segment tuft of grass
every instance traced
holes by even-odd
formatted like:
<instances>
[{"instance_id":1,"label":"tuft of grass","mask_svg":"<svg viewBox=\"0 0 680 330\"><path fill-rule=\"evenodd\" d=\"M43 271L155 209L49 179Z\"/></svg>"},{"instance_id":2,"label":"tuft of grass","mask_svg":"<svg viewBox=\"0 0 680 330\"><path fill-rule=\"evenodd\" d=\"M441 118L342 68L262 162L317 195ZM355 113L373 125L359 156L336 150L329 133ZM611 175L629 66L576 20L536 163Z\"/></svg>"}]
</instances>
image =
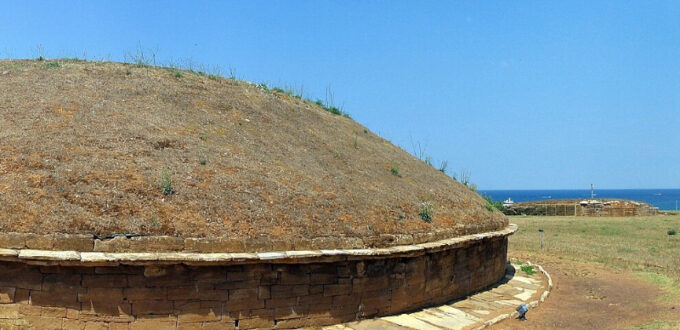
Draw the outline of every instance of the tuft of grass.
<instances>
[{"instance_id":1,"label":"tuft of grass","mask_svg":"<svg viewBox=\"0 0 680 330\"><path fill-rule=\"evenodd\" d=\"M419 215L422 220L428 223L431 223L433 219L431 207L432 207L432 203L430 202L421 202L419 206Z\"/></svg>"},{"instance_id":2,"label":"tuft of grass","mask_svg":"<svg viewBox=\"0 0 680 330\"><path fill-rule=\"evenodd\" d=\"M336 107L334 106L329 108L326 110L333 114L338 115L342 115L342 111Z\"/></svg>"},{"instance_id":3,"label":"tuft of grass","mask_svg":"<svg viewBox=\"0 0 680 330\"><path fill-rule=\"evenodd\" d=\"M529 265L522 265L524 266L520 266L521 271L522 271L528 275L532 275L536 273L533 266Z\"/></svg>"},{"instance_id":4,"label":"tuft of grass","mask_svg":"<svg viewBox=\"0 0 680 330\"><path fill-rule=\"evenodd\" d=\"M445 160L441 162L439 167L438 170L443 173L446 173L446 170L448 166L448 161Z\"/></svg>"},{"instance_id":5,"label":"tuft of grass","mask_svg":"<svg viewBox=\"0 0 680 330\"><path fill-rule=\"evenodd\" d=\"M179 78L178 79L183 77L182 73L179 71L175 71L174 76L175 78Z\"/></svg>"},{"instance_id":6,"label":"tuft of grass","mask_svg":"<svg viewBox=\"0 0 680 330\"><path fill-rule=\"evenodd\" d=\"M667 231L667 235L672 236L676 235L677 234L676 230L672 229Z\"/></svg>"},{"instance_id":7,"label":"tuft of grass","mask_svg":"<svg viewBox=\"0 0 680 330\"><path fill-rule=\"evenodd\" d=\"M208 77L210 80L218 80L219 78L219 76L214 74L209 74Z\"/></svg>"},{"instance_id":8,"label":"tuft of grass","mask_svg":"<svg viewBox=\"0 0 680 330\"><path fill-rule=\"evenodd\" d=\"M172 185L172 182L170 174L168 171L165 171L162 176L160 181L159 184L160 185L162 194L167 196L171 195L175 192Z\"/></svg>"},{"instance_id":9,"label":"tuft of grass","mask_svg":"<svg viewBox=\"0 0 680 330\"><path fill-rule=\"evenodd\" d=\"M491 197L483 195L482 197L486 200L486 204L485 206L488 211L492 212L495 210L497 210L502 212L503 208L503 206L502 202L492 200Z\"/></svg>"},{"instance_id":10,"label":"tuft of grass","mask_svg":"<svg viewBox=\"0 0 680 330\"><path fill-rule=\"evenodd\" d=\"M399 170L399 166L398 165L393 163L391 166L390 170L393 176L401 177Z\"/></svg>"},{"instance_id":11,"label":"tuft of grass","mask_svg":"<svg viewBox=\"0 0 680 330\"><path fill-rule=\"evenodd\" d=\"M45 64L46 67L49 68L61 68L61 64L60 63L56 61L52 61Z\"/></svg>"}]
</instances>

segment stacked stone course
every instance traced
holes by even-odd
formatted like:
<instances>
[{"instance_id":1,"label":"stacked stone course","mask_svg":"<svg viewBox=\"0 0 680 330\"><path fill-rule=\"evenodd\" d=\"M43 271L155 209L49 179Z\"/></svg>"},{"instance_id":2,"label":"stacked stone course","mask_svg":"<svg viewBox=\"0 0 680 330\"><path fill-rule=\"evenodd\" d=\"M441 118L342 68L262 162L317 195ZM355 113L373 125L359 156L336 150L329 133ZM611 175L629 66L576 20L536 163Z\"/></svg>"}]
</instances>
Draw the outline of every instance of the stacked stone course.
<instances>
[{"instance_id":1,"label":"stacked stone course","mask_svg":"<svg viewBox=\"0 0 680 330\"><path fill-rule=\"evenodd\" d=\"M190 266L179 264L154 267L120 265L113 267L44 266L15 262L0 262L0 328L82 329L195 328L243 329L262 328L290 328L325 325L402 312L445 302L481 289L501 279L505 272L507 236L475 241L460 247L411 257L378 258L367 257L337 262L290 263L262 263L222 266Z\"/></svg>"}]
</instances>

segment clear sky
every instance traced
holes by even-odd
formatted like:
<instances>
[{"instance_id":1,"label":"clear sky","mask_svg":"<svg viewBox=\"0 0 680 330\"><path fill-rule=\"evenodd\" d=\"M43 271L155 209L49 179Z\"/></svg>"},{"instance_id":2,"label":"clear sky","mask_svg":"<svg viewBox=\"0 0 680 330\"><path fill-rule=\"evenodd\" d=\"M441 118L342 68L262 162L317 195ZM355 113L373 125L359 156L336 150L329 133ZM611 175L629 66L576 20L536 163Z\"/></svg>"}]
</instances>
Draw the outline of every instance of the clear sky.
<instances>
[{"instance_id":1,"label":"clear sky","mask_svg":"<svg viewBox=\"0 0 680 330\"><path fill-rule=\"evenodd\" d=\"M468 171L480 189L589 188L590 182L601 188L680 188L680 1L227 1L69 1L0 1L0 58L69 57L122 61L141 50L155 54L158 64L178 63L209 71L221 70L222 75L303 90L306 97L323 99L330 88L335 102L360 123L411 152L417 144L437 163L447 159L450 172Z\"/></svg>"}]
</instances>

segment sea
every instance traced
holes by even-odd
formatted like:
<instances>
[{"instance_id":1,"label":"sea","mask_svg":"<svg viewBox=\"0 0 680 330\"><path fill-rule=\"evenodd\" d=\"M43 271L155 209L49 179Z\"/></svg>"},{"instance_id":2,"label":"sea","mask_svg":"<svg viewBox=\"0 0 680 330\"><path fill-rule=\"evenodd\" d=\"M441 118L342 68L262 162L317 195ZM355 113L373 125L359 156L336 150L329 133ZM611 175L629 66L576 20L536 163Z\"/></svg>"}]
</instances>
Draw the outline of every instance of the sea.
<instances>
[{"instance_id":1,"label":"sea","mask_svg":"<svg viewBox=\"0 0 680 330\"><path fill-rule=\"evenodd\" d=\"M624 199L646 202L662 210L677 210L680 205L680 189L594 189L595 198L601 198ZM554 199L583 199L590 198L591 190L478 190L481 195L490 197L493 201L503 201L509 198L516 202L549 200Z\"/></svg>"}]
</instances>

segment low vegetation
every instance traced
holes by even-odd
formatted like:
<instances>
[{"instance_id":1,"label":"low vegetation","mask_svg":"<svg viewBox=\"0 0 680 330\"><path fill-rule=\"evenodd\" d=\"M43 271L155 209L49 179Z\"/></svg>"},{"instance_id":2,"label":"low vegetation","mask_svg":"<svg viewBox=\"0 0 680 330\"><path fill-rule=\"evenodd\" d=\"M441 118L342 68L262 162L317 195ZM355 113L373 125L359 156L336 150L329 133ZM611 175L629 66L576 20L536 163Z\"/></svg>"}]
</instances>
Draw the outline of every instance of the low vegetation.
<instances>
[{"instance_id":1,"label":"low vegetation","mask_svg":"<svg viewBox=\"0 0 680 330\"><path fill-rule=\"evenodd\" d=\"M432 210L431 211L432 203L430 202L421 202L419 206L419 215L422 220L428 223L431 223L433 219Z\"/></svg>"},{"instance_id":2,"label":"low vegetation","mask_svg":"<svg viewBox=\"0 0 680 330\"><path fill-rule=\"evenodd\" d=\"M399 177L400 177L399 166L396 164L392 163L391 166L390 170L392 174L393 175Z\"/></svg>"},{"instance_id":3,"label":"low vegetation","mask_svg":"<svg viewBox=\"0 0 680 330\"><path fill-rule=\"evenodd\" d=\"M519 231L510 237L510 250L514 251L552 255L579 261L601 263L609 266L643 272L650 272L669 277L680 283L680 259L677 254L680 249L680 237L667 234L664 228L680 226L680 215L662 216L609 218L599 217L556 217L524 216L510 217L510 221L519 225ZM540 248L539 229L544 229L544 248Z\"/></svg>"},{"instance_id":4,"label":"low vegetation","mask_svg":"<svg viewBox=\"0 0 680 330\"><path fill-rule=\"evenodd\" d=\"M171 177L169 171L166 170L162 175L161 179L159 184L160 184L162 194L166 196L172 195L174 193L174 189L173 189Z\"/></svg>"},{"instance_id":5,"label":"low vegetation","mask_svg":"<svg viewBox=\"0 0 680 330\"><path fill-rule=\"evenodd\" d=\"M521 267L520 265L520 270L528 275L532 275L536 273L533 266L531 265L522 265Z\"/></svg>"}]
</instances>

